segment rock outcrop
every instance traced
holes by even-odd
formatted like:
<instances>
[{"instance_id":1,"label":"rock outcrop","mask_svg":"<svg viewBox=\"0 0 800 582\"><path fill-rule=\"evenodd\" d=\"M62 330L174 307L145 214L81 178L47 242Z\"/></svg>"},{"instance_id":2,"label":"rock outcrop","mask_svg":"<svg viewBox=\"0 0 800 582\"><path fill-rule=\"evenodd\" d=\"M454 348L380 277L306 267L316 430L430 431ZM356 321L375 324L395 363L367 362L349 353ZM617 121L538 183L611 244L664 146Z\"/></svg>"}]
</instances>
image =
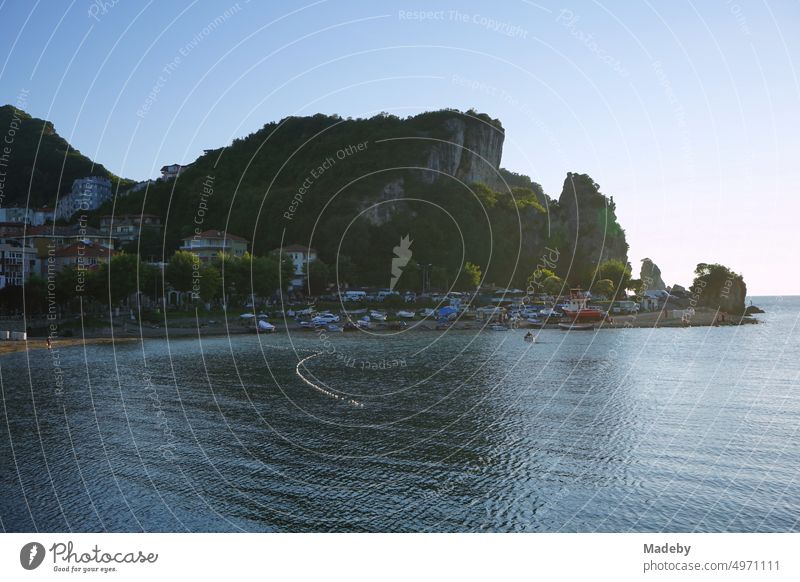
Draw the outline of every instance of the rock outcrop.
<instances>
[{"instance_id":1,"label":"rock outcrop","mask_svg":"<svg viewBox=\"0 0 800 582\"><path fill-rule=\"evenodd\" d=\"M431 185L443 174L454 177L469 185L473 183L483 183L493 187L499 187L501 181L498 176L504 139L504 130L499 124L478 118L462 115L444 120L445 137L432 143L428 156L426 166L433 171L421 171L421 180Z\"/></svg>"},{"instance_id":2,"label":"rock outcrop","mask_svg":"<svg viewBox=\"0 0 800 582\"><path fill-rule=\"evenodd\" d=\"M558 203L558 210L556 218L556 228L562 229L564 235L561 244L565 247L558 249L563 258L559 268L559 274L571 281L590 280L596 267L607 260L614 259L627 263L628 246L624 232L617 221L613 198L608 198L601 193L598 185L586 174L568 173Z\"/></svg>"},{"instance_id":3,"label":"rock outcrop","mask_svg":"<svg viewBox=\"0 0 800 582\"><path fill-rule=\"evenodd\" d=\"M661 272L657 265L649 258L644 258L642 262L640 273L640 278L644 284L645 289L650 290L665 290L666 286L661 276Z\"/></svg>"}]
</instances>

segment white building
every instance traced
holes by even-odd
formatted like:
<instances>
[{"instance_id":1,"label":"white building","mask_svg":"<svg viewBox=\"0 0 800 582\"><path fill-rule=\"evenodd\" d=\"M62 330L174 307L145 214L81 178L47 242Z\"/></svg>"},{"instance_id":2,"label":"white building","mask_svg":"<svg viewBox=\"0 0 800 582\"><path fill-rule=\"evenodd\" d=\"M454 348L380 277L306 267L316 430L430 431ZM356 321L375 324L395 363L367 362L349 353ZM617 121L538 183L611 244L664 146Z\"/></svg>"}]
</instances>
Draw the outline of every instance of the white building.
<instances>
[{"instance_id":1,"label":"white building","mask_svg":"<svg viewBox=\"0 0 800 582\"><path fill-rule=\"evenodd\" d=\"M0 222L11 223L18 223L23 224L32 222L33 211L31 209L19 207L9 207L5 208L0 208Z\"/></svg>"},{"instance_id":2,"label":"white building","mask_svg":"<svg viewBox=\"0 0 800 582\"><path fill-rule=\"evenodd\" d=\"M296 244L283 247L279 250L281 257L286 256L290 257L295 268L294 277L290 282L292 289L298 289L303 287L305 280L306 264L317 260L317 251L312 248Z\"/></svg>"},{"instance_id":3,"label":"white building","mask_svg":"<svg viewBox=\"0 0 800 582\"><path fill-rule=\"evenodd\" d=\"M111 182L108 178L93 176L75 180L70 193L59 200L55 218L61 218L68 220L73 214L97 209L104 203L111 200L113 196Z\"/></svg>"},{"instance_id":4,"label":"white building","mask_svg":"<svg viewBox=\"0 0 800 582\"><path fill-rule=\"evenodd\" d=\"M49 222L53 222L55 217L54 210L47 207L39 208L7 207L9 208L0 208L0 222L5 223L11 223L28 224L32 226L39 226Z\"/></svg>"},{"instance_id":5,"label":"white building","mask_svg":"<svg viewBox=\"0 0 800 582\"><path fill-rule=\"evenodd\" d=\"M36 248L29 244L24 244L18 239L0 239L0 288L8 286L20 286L29 279L31 273L39 274L40 266Z\"/></svg>"},{"instance_id":6,"label":"white building","mask_svg":"<svg viewBox=\"0 0 800 582\"><path fill-rule=\"evenodd\" d=\"M189 167L189 165L171 164L162 167L160 171L162 175L160 179L164 181L176 178L184 171Z\"/></svg>"},{"instance_id":7,"label":"white building","mask_svg":"<svg viewBox=\"0 0 800 582\"><path fill-rule=\"evenodd\" d=\"M178 250L193 252L203 263L209 262L216 258L222 253L236 257L241 257L247 252L248 246L248 241L242 237L223 231L210 229L183 239L183 243Z\"/></svg>"}]
</instances>

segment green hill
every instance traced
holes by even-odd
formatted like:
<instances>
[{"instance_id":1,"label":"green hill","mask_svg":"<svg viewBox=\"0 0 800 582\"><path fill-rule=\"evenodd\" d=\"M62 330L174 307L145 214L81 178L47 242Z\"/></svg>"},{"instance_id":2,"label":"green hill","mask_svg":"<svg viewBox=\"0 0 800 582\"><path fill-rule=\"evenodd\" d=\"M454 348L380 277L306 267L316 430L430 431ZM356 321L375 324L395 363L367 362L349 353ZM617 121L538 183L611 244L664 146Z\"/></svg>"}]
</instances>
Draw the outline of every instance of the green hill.
<instances>
[{"instance_id":1,"label":"green hill","mask_svg":"<svg viewBox=\"0 0 800 582\"><path fill-rule=\"evenodd\" d=\"M25 112L10 105L0 106L0 131L11 140L5 157L7 165L2 168L5 172L3 207L24 206L36 207L46 205L54 207L57 192L63 195L69 192L74 180L88 176L107 176L116 184L120 179L73 148L56 131L52 123L32 117Z\"/></svg>"},{"instance_id":2,"label":"green hill","mask_svg":"<svg viewBox=\"0 0 800 582\"><path fill-rule=\"evenodd\" d=\"M501 123L484 114L443 110L402 119L384 114L368 119L346 119L336 116L291 117L272 124L223 148L205 153L175 181L156 183L146 190L117 199L116 212L146 212L160 215L166 225L163 241L167 256L197 229L223 229L251 240L254 254L265 254L283 244L299 243L319 249L321 259L333 268L343 256L350 283L387 286L394 248L406 234L412 241L413 263L432 266L439 287L452 283L466 260L480 266L488 282L522 287L547 247L557 246L566 263L557 270L566 276L577 232L572 227L573 217L569 216L584 197L593 212L581 221L582 235L606 245L597 257L627 260L627 243L610 206L589 177L575 174L569 185L569 204L563 205L548 198L529 177L499 169L504 133ZM578 272L570 272L575 281L584 280L591 272L592 253L587 252ZM572 182L580 183L576 197Z\"/></svg>"}]
</instances>

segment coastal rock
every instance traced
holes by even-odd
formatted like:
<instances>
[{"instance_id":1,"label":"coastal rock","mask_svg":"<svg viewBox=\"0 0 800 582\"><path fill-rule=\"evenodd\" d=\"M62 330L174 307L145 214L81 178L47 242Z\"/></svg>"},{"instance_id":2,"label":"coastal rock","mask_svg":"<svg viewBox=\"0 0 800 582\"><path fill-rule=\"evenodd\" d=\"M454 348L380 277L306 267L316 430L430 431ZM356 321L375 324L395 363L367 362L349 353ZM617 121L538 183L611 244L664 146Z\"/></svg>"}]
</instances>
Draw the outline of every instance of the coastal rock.
<instances>
[{"instance_id":1,"label":"coastal rock","mask_svg":"<svg viewBox=\"0 0 800 582\"><path fill-rule=\"evenodd\" d=\"M695 271L696 275L690 292L699 297L700 305L731 314L745 314L745 298L747 294L747 288L742 276L734 272L729 268L719 264L699 263Z\"/></svg>"},{"instance_id":2,"label":"coastal rock","mask_svg":"<svg viewBox=\"0 0 800 582\"><path fill-rule=\"evenodd\" d=\"M665 290L666 286L661 276L661 272L657 265L649 258L644 258L642 262L640 273L640 278L643 282L647 290Z\"/></svg>"}]
</instances>

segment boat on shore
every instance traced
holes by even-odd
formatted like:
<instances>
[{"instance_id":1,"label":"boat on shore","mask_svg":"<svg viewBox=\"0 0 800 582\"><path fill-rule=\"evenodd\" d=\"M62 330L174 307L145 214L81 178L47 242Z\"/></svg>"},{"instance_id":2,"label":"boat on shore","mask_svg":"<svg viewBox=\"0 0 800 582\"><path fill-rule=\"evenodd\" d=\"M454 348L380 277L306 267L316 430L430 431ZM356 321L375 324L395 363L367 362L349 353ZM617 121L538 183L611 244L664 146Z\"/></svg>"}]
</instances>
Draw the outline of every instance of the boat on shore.
<instances>
[{"instance_id":1,"label":"boat on shore","mask_svg":"<svg viewBox=\"0 0 800 582\"><path fill-rule=\"evenodd\" d=\"M413 311L407 310L401 310L397 312L397 317L408 319L412 319L415 317L415 313Z\"/></svg>"},{"instance_id":2,"label":"boat on shore","mask_svg":"<svg viewBox=\"0 0 800 582\"><path fill-rule=\"evenodd\" d=\"M564 315L574 322L587 322L600 321L605 317L605 313L597 308L588 307L587 304L589 297L587 293L578 288L570 290L570 297L568 302L563 308Z\"/></svg>"},{"instance_id":3,"label":"boat on shore","mask_svg":"<svg viewBox=\"0 0 800 582\"><path fill-rule=\"evenodd\" d=\"M594 329L594 323L566 323L562 322L557 324L560 329L575 331L586 331Z\"/></svg>"}]
</instances>

